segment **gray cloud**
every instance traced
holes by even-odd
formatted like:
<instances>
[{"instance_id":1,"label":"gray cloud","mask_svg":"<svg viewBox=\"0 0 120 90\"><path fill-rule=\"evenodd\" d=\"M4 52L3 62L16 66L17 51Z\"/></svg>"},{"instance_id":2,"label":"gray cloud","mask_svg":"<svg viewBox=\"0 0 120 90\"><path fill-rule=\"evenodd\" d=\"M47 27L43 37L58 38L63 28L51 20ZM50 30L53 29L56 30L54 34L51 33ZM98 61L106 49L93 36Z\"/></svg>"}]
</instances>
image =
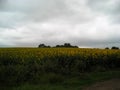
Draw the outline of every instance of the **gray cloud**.
<instances>
[{"instance_id":1,"label":"gray cloud","mask_svg":"<svg viewBox=\"0 0 120 90\"><path fill-rule=\"evenodd\" d=\"M66 42L70 42L74 45L78 45L81 47L102 47L115 45L119 45L120 31L119 32L120 26L118 25L119 19L119 0L23 0L14 0L14 2L10 0L4 0L4 2L1 0L0 3L0 15L0 45L15 46L36 46L40 43L43 43L51 45L62 44ZM116 20L117 24L115 22Z\"/></svg>"},{"instance_id":2,"label":"gray cloud","mask_svg":"<svg viewBox=\"0 0 120 90\"><path fill-rule=\"evenodd\" d=\"M110 19L112 24L116 23L120 23L120 1L118 0L88 0L88 6L90 6L90 8L96 12L100 13L98 14L102 13L110 17L108 18Z\"/></svg>"},{"instance_id":3,"label":"gray cloud","mask_svg":"<svg viewBox=\"0 0 120 90\"><path fill-rule=\"evenodd\" d=\"M1 9L5 6L6 0L0 0L0 9Z\"/></svg>"}]
</instances>

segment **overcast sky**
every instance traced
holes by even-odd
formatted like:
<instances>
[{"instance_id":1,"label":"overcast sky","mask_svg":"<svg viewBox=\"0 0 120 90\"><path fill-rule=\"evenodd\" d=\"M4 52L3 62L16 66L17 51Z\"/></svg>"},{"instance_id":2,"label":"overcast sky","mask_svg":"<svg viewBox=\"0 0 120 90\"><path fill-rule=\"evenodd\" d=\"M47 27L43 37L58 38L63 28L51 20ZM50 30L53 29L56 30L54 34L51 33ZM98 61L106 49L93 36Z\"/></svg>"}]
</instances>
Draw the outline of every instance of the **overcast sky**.
<instances>
[{"instance_id":1,"label":"overcast sky","mask_svg":"<svg viewBox=\"0 0 120 90\"><path fill-rule=\"evenodd\" d=\"M72 44L73 45L77 45L80 47L96 47L100 48L115 46L120 46L120 0L0 0L0 47L6 46L7 47L28 47L26 46L35 47L39 45L37 44L43 43L47 45L51 45L53 46L57 44L62 44L67 42Z\"/></svg>"}]
</instances>

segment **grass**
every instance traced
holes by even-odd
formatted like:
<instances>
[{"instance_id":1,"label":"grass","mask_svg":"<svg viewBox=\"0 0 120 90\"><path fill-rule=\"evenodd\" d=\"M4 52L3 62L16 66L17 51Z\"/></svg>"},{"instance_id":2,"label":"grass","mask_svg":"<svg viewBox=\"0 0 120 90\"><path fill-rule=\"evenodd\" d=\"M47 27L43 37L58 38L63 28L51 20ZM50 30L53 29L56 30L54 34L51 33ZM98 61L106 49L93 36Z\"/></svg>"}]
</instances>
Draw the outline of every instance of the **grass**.
<instances>
[{"instance_id":1,"label":"grass","mask_svg":"<svg viewBox=\"0 0 120 90\"><path fill-rule=\"evenodd\" d=\"M56 83L52 83L48 81L45 82L40 84L35 84L37 85L33 84L29 84L31 83L27 84L28 83L24 84L23 84L19 86L6 88L2 88L2 90L82 90L82 87L84 87L92 84L96 82L101 81L107 80L115 78L120 78L120 72L119 70L117 71L112 71L100 72L84 73L83 73L78 76L70 76L62 77L65 79L61 82ZM43 80L46 79L46 76L41 78L43 78Z\"/></svg>"}]
</instances>

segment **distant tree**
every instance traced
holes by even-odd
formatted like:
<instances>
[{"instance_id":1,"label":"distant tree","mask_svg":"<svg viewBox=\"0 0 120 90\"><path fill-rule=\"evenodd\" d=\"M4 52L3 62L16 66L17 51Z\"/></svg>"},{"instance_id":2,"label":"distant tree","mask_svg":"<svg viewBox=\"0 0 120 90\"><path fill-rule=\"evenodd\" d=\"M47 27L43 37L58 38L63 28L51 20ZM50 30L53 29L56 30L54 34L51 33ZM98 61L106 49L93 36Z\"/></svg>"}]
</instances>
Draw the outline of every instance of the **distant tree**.
<instances>
[{"instance_id":1,"label":"distant tree","mask_svg":"<svg viewBox=\"0 0 120 90\"><path fill-rule=\"evenodd\" d=\"M51 46L47 46L47 48L51 48Z\"/></svg>"},{"instance_id":2,"label":"distant tree","mask_svg":"<svg viewBox=\"0 0 120 90\"><path fill-rule=\"evenodd\" d=\"M110 49L119 49L119 47L116 47L114 46Z\"/></svg>"},{"instance_id":3,"label":"distant tree","mask_svg":"<svg viewBox=\"0 0 120 90\"><path fill-rule=\"evenodd\" d=\"M37 47L41 48L45 47L45 44L41 44Z\"/></svg>"},{"instance_id":4,"label":"distant tree","mask_svg":"<svg viewBox=\"0 0 120 90\"><path fill-rule=\"evenodd\" d=\"M78 48L78 46L73 46L69 43L64 43L64 45L57 45L54 47L52 48ZM45 44L41 44L37 46L39 47L37 48L51 48L51 46L46 46Z\"/></svg>"},{"instance_id":5,"label":"distant tree","mask_svg":"<svg viewBox=\"0 0 120 90\"><path fill-rule=\"evenodd\" d=\"M107 49L109 49L109 47L104 48Z\"/></svg>"},{"instance_id":6,"label":"distant tree","mask_svg":"<svg viewBox=\"0 0 120 90\"><path fill-rule=\"evenodd\" d=\"M72 47L70 43L66 43L65 42L64 47Z\"/></svg>"},{"instance_id":7,"label":"distant tree","mask_svg":"<svg viewBox=\"0 0 120 90\"><path fill-rule=\"evenodd\" d=\"M56 45L56 47L60 47L60 45Z\"/></svg>"},{"instance_id":8,"label":"distant tree","mask_svg":"<svg viewBox=\"0 0 120 90\"><path fill-rule=\"evenodd\" d=\"M45 44L41 44L37 47L42 48L50 48L52 46L46 46Z\"/></svg>"},{"instance_id":9,"label":"distant tree","mask_svg":"<svg viewBox=\"0 0 120 90\"><path fill-rule=\"evenodd\" d=\"M73 46L69 43L64 43L64 45L57 45L54 47L60 48L58 47L63 48L78 48L78 46Z\"/></svg>"},{"instance_id":10,"label":"distant tree","mask_svg":"<svg viewBox=\"0 0 120 90\"><path fill-rule=\"evenodd\" d=\"M73 46L73 48L78 48L78 46Z\"/></svg>"}]
</instances>

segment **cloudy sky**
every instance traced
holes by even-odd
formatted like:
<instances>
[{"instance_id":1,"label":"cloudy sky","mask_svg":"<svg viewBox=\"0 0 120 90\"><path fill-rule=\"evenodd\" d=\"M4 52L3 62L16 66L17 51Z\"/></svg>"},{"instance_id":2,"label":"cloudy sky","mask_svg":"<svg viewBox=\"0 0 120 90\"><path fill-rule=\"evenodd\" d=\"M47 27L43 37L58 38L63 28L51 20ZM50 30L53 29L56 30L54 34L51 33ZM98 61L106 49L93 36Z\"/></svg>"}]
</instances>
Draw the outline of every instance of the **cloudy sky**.
<instances>
[{"instance_id":1,"label":"cloudy sky","mask_svg":"<svg viewBox=\"0 0 120 90\"><path fill-rule=\"evenodd\" d=\"M5 47L3 46L10 47L35 47L39 45L37 44L43 43L53 46L57 44L62 44L66 42L70 43L73 45L77 45L80 47L96 47L101 48L115 46L120 46L120 0L0 0L0 47Z\"/></svg>"}]
</instances>

